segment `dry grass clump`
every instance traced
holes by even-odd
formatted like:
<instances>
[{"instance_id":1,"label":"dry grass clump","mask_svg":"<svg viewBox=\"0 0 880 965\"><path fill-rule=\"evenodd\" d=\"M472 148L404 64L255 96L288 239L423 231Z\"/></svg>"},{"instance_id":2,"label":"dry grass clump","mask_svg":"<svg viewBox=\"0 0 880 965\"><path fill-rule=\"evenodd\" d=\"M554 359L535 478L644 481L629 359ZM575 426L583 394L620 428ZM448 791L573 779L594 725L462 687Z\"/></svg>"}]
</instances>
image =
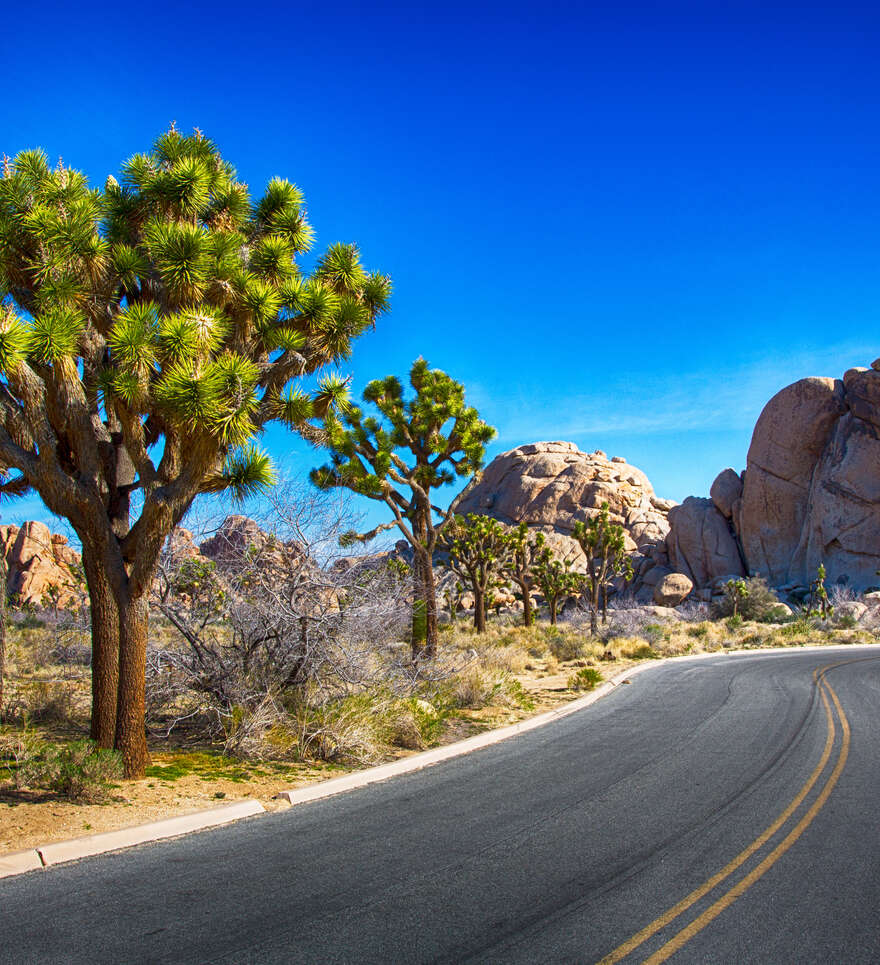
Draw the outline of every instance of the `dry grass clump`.
<instances>
[{"instance_id":1,"label":"dry grass clump","mask_svg":"<svg viewBox=\"0 0 880 965\"><path fill-rule=\"evenodd\" d=\"M61 798L77 803L92 804L105 802L114 783L122 778L123 772L121 757L117 752L99 749L91 741L79 740L59 745L45 740L26 726L20 729L0 732L0 763L4 763L9 778L16 788L51 791Z\"/></svg>"},{"instance_id":2,"label":"dry grass clump","mask_svg":"<svg viewBox=\"0 0 880 965\"><path fill-rule=\"evenodd\" d=\"M269 695L254 708L237 708L228 726L224 749L225 755L242 760L264 760L321 761L356 764L371 764L387 758L391 746L417 750L424 749L438 736L443 715L432 703L418 696L400 697L387 692L355 693L344 698L320 702L303 698L286 702Z\"/></svg>"},{"instance_id":3,"label":"dry grass clump","mask_svg":"<svg viewBox=\"0 0 880 965\"><path fill-rule=\"evenodd\" d=\"M529 709L534 705L519 681L503 670L493 669L475 664L465 668L454 676L443 689L442 693L451 708L466 709L480 709L489 705L496 705Z\"/></svg>"}]
</instances>

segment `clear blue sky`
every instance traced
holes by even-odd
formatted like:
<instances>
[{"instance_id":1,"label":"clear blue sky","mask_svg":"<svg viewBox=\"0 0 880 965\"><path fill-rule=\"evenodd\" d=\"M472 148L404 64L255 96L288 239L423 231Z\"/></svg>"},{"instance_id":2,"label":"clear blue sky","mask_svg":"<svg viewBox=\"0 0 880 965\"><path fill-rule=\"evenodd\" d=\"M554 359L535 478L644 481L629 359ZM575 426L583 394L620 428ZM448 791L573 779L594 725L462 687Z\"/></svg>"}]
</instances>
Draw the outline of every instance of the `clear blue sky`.
<instances>
[{"instance_id":1,"label":"clear blue sky","mask_svg":"<svg viewBox=\"0 0 880 965\"><path fill-rule=\"evenodd\" d=\"M4 14L4 95L0 104L0 148L10 155L35 145L85 171L97 185L175 120L182 130L198 126L218 143L256 195L273 175L288 177L303 188L320 247L336 240L359 242L366 265L394 277L393 313L358 344L349 368L358 392L369 378L405 371L419 353L465 383L472 402L500 433L489 454L541 439L563 439L623 456L646 472L661 496L704 495L719 469L744 466L751 430L763 404L781 387L805 375L841 375L847 366L868 364L880 354L879 15L872 4L484 4L177 4L86 3L14 4ZM278 431L266 442L285 469L305 473L316 455ZM4 506L7 521L44 515L36 500Z\"/></svg>"}]
</instances>

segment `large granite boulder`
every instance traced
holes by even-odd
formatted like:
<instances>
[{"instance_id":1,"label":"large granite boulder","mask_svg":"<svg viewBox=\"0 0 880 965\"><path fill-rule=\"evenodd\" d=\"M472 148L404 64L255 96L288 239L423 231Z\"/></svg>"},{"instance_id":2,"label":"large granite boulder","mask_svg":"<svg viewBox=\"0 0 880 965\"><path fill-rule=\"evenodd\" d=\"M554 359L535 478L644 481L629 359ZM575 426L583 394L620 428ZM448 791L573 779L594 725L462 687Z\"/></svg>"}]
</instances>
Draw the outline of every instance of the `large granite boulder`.
<instances>
[{"instance_id":1,"label":"large granite boulder","mask_svg":"<svg viewBox=\"0 0 880 965\"><path fill-rule=\"evenodd\" d=\"M710 497L718 510L726 519L731 519L737 506L741 499L743 490L742 478L731 468L725 468L715 479L710 490Z\"/></svg>"},{"instance_id":2,"label":"large granite boulder","mask_svg":"<svg viewBox=\"0 0 880 965\"><path fill-rule=\"evenodd\" d=\"M544 532L557 553L570 558L576 567L583 568L583 553L570 535L576 522L596 515L604 502L608 502L611 520L625 528L627 550L645 558L659 545L661 558L665 558L664 540L669 529L667 515L674 502L657 498L646 475L620 457L608 458L604 452L584 453L570 442L538 442L505 452L491 462L476 485L465 491L455 507L455 512L489 515L507 524L525 523Z\"/></svg>"},{"instance_id":3,"label":"large granite boulder","mask_svg":"<svg viewBox=\"0 0 880 965\"><path fill-rule=\"evenodd\" d=\"M878 362L870 369L851 369L841 381L828 378L805 378L778 393L766 406L757 423L749 451L741 506L735 522L750 572L760 573L774 586L809 585L820 563L825 563L828 583L843 582L858 590L877 583L880 560L880 374Z\"/></svg>"},{"instance_id":4,"label":"large granite boulder","mask_svg":"<svg viewBox=\"0 0 880 965\"><path fill-rule=\"evenodd\" d=\"M734 533L730 525L711 499L687 497L682 504L673 508L669 514L670 531L666 541L669 564L674 571L685 574L698 588L710 585L720 576L730 574L745 575L745 568Z\"/></svg>"},{"instance_id":5,"label":"large granite boulder","mask_svg":"<svg viewBox=\"0 0 880 965\"><path fill-rule=\"evenodd\" d=\"M781 585L789 581L793 554L799 543L810 509L810 492L813 472L823 453L837 422L846 410L843 383L829 378L806 378L783 389L767 403L756 424L748 454L741 509L736 524L749 570L765 576L771 585Z\"/></svg>"}]
</instances>

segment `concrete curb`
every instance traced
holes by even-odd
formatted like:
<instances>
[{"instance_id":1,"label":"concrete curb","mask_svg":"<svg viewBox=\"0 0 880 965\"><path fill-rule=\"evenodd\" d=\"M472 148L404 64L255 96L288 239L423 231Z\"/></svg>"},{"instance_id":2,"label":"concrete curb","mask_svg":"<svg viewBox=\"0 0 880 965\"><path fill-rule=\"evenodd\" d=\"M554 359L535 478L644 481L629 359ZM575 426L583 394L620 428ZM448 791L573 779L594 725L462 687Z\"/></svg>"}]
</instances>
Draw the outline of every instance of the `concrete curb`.
<instances>
[{"instance_id":1,"label":"concrete curb","mask_svg":"<svg viewBox=\"0 0 880 965\"><path fill-rule=\"evenodd\" d=\"M15 875L43 868L39 853L35 850L27 850L4 855L0 855L0 878Z\"/></svg>"},{"instance_id":2,"label":"concrete curb","mask_svg":"<svg viewBox=\"0 0 880 965\"><path fill-rule=\"evenodd\" d=\"M761 650L721 651L663 658L644 662L617 673L594 691L555 710L548 711L512 725L496 729L438 748L413 755L407 758L322 782L308 787L279 792L276 797L295 805L325 798L389 779L401 774L414 772L452 758L467 754L545 725L586 708L611 692L624 681L645 671L673 662L677 663L692 662L725 656L740 657L781 654L804 650L852 651L866 645L853 644L832 646L810 645Z\"/></svg>"},{"instance_id":3,"label":"concrete curb","mask_svg":"<svg viewBox=\"0 0 880 965\"><path fill-rule=\"evenodd\" d=\"M232 822L238 819L266 812L257 800L245 800L228 805L116 831L107 832L38 847L36 852L44 865L49 866L136 845L155 841Z\"/></svg>"},{"instance_id":4,"label":"concrete curb","mask_svg":"<svg viewBox=\"0 0 880 965\"><path fill-rule=\"evenodd\" d=\"M300 804L330 796L389 779L400 774L413 772L452 758L464 755L540 727L586 708L612 691L622 681L644 669L646 665L637 665L615 675L589 694L568 703L563 707L551 710L511 725L495 729L434 749L422 752L400 760L329 780L307 787L279 792L275 797L287 800L291 805Z\"/></svg>"}]
</instances>

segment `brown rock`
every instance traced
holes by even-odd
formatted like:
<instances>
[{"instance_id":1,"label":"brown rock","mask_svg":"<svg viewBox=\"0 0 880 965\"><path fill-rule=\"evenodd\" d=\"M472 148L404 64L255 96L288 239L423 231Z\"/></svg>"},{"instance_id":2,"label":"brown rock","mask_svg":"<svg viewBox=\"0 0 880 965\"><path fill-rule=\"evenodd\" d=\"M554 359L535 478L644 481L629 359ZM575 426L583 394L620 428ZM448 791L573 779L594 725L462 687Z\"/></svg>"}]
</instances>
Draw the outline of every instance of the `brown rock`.
<instances>
[{"instance_id":1,"label":"brown rock","mask_svg":"<svg viewBox=\"0 0 880 965\"><path fill-rule=\"evenodd\" d=\"M82 587L78 574L80 557L67 543L66 538L58 534L53 534L45 524L37 521L28 521L19 529L12 527L0 527L0 536L4 545L8 570L7 584L9 595L19 605L47 606L53 604L63 607L80 602Z\"/></svg>"},{"instance_id":2,"label":"brown rock","mask_svg":"<svg viewBox=\"0 0 880 965\"><path fill-rule=\"evenodd\" d=\"M694 585L690 578L682 573L669 573L654 587L653 600L658 606L669 607L674 607L682 603L693 590Z\"/></svg>"},{"instance_id":3,"label":"brown rock","mask_svg":"<svg viewBox=\"0 0 880 965\"><path fill-rule=\"evenodd\" d=\"M808 515L812 474L841 415L846 411L843 383L829 378L809 378L798 381L777 393L764 408L757 422L750 445L738 526L738 532L749 569L765 576L772 585L781 585L790 579L792 555L799 542Z\"/></svg>"},{"instance_id":4,"label":"brown rock","mask_svg":"<svg viewBox=\"0 0 880 965\"><path fill-rule=\"evenodd\" d=\"M710 496L716 507L727 520L732 518L735 506L742 495L743 485L739 475L731 468L726 468L715 479L710 490Z\"/></svg>"},{"instance_id":5,"label":"brown rock","mask_svg":"<svg viewBox=\"0 0 880 965\"><path fill-rule=\"evenodd\" d=\"M690 578L694 584L701 587L709 584L721 574L733 573L745 576L745 568L733 533L728 523L709 498L687 497L682 504L673 508L669 513L670 531L667 537L667 549L671 567Z\"/></svg>"},{"instance_id":6,"label":"brown rock","mask_svg":"<svg viewBox=\"0 0 880 965\"><path fill-rule=\"evenodd\" d=\"M571 559L575 568L584 569L585 561L578 545L570 536L575 522L597 515L603 502L608 502L611 520L625 527L627 551L649 555L650 550L663 542L669 529L665 509L658 508L651 484L640 470L620 460L610 460L603 452L583 453L574 444L565 442L544 442L523 446L500 455L488 466L478 484L465 494L455 509L459 514L476 513L490 515L507 524L526 523L545 532L556 552Z\"/></svg>"}]
</instances>

